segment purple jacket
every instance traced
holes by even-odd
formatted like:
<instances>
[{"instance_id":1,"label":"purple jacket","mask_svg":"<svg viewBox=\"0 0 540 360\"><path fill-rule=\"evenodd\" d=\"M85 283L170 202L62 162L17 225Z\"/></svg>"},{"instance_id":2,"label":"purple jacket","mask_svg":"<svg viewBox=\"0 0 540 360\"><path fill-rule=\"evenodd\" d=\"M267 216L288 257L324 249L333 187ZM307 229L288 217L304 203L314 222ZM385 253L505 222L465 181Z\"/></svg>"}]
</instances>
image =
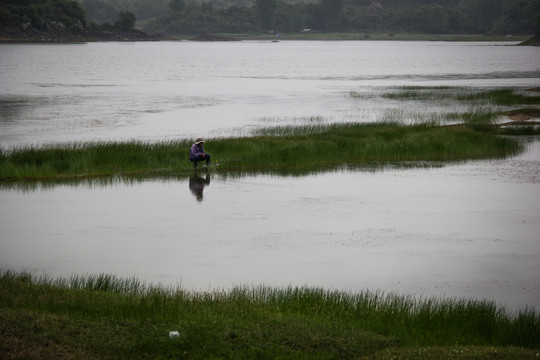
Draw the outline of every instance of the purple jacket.
<instances>
[{"instance_id":1,"label":"purple jacket","mask_svg":"<svg viewBox=\"0 0 540 360\"><path fill-rule=\"evenodd\" d=\"M190 149L190 150L189 154L190 158L195 157L199 155L204 153L204 149L202 144L193 144Z\"/></svg>"}]
</instances>

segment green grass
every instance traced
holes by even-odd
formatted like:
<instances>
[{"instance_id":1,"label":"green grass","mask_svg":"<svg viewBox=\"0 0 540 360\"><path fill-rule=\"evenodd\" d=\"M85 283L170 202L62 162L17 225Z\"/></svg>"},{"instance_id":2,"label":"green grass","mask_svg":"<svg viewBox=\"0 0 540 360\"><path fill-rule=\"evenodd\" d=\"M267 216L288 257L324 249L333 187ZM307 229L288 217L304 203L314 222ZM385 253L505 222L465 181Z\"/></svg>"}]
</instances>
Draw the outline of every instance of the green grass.
<instances>
[{"instance_id":1,"label":"green grass","mask_svg":"<svg viewBox=\"0 0 540 360\"><path fill-rule=\"evenodd\" d=\"M380 94L363 93L351 90L348 94L349 97L358 99L369 98L376 96L386 99L397 100L439 101L451 101L463 103L473 103L473 105L485 105L492 104L504 106L523 105L536 105L540 104L540 96L536 95L531 95L524 92L519 92L513 89L498 89L486 91L480 91L473 89L462 87L436 86L431 87L421 86L404 86L393 88Z\"/></svg>"},{"instance_id":2,"label":"green grass","mask_svg":"<svg viewBox=\"0 0 540 360\"><path fill-rule=\"evenodd\" d=\"M509 106L518 105L536 105L540 104L540 96L534 95L530 95L520 94L511 89L498 89L489 91L459 96L458 95L457 100L462 101L473 101L484 100L489 101L497 105Z\"/></svg>"},{"instance_id":3,"label":"green grass","mask_svg":"<svg viewBox=\"0 0 540 360\"><path fill-rule=\"evenodd\" d=\"M106 274L62 279L36 278L29 274L4 271L0 277L0 357L10 359L82 358L87 359L267 359L284 358L327 359L422 359L441 358L464 359L535 359L540 347L540 315L530 308L510 312L488 301L444 298L416 298L366 290L356 293L324 290L319 288L299 287L272 288L263 286L245 287L209 292L191 292L172 287L149 286L136 279L122 279ZM168 333L173 330L180 332L180 339L169 340Z\"/></svg>"},{"instance_id":4,"label":"green grass","mask_svg":"<svg viewBox=\"0 0 540 360\"><path fill-rule=\"evenodd\" d=\"M436 86L400 86L398 87L393 87L381 93L367 92L360 92L352 90L347 93L347 96L353 99L370 99L378 97L383 99L398 100L416 100L433 101L450 100L455 101L458 93L466 92L470 92L474 91L464 87Z\"/></svg>"},{"instance_id":5,"label":"green grass","mask_svg":"<svg viewBox=\"0 0 540 360\"><path fill-rule=\"evenodd\" d=\"M79 143L59 144L48 146L24 148L12 150L4 150L0 155L0 179L26 179L98 176L117 174L133 174L145 172L168 171L175 169L187 168L188 164L187 155L191 144L186 141L177 141L173 142L148 143L140 142L112 143Z\"/></svg>"},{"instance_id":6,"label":"green grass","mask_svg":"<svg viewBox=\"0 0 540 360\"><path fill-rule=\"evenodd\" d=\"M457 161L482 158L502 157L519 152L521 148L516 140L496 136L465 127L449 128L426 125L405 126L393 123L379 123L365 124L352 123L329 125L319 124L269 128L252 137L210 139L204 147L220 165L220 171L235 170L265 171L272 170L315 170L324 168L364 164L372 162L424 161ZM190 143L185 141L175 141L164 143L110 143L57 145L5 151L0 155L0 180L40 179L162 172L183 172L192 170L192 164L186 159ZM464 120L475 123L475 118Z\"/></svg>"},{"instance_id":7,"label":"green grass","mask_svg":"<svg viewBox=\"0 0 540 360\"><path fill-rule=\"evenodd\" d=\"M397 100L413 100L436 101L455 101L457 94L461 92L470 91L466 89L458 87L433 87L411 86L397 87L396 90L383 93L382 98Z\"/></svg>"}]
</instances>

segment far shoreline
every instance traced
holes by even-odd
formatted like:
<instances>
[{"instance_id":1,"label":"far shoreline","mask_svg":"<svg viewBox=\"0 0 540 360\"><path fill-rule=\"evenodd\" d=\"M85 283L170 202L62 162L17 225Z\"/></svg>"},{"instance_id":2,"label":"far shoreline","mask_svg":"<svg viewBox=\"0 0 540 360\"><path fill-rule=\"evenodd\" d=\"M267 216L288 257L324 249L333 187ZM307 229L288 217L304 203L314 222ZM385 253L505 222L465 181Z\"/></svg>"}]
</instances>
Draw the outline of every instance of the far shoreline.
<instances>
[{"instance_id":1,"label":"far shoreline","mask_svg":"<svg viewBox=\"0 0 540 360\"><path fill-rule=\"evenodd\" d=\"M273 34L263 33L245 33L233 34L227 33L205 34L179 34L175 35L155 34L149 34L139 30L128 32L108 32L104 31L78 34L72 33L55 34L33 31L35 32L0 32L0 43L42 44L47 43L76 43L99 42L142 42L165 41L187 41L210 42L235 41L269 41L276 42L292 40L337 41L433 41L456 42L518 42L522 45L539 45L533 41L533 35L492 35L470 34L432 34L373 32L313 33L277 33Z\"/></svg>"}]
</instances>

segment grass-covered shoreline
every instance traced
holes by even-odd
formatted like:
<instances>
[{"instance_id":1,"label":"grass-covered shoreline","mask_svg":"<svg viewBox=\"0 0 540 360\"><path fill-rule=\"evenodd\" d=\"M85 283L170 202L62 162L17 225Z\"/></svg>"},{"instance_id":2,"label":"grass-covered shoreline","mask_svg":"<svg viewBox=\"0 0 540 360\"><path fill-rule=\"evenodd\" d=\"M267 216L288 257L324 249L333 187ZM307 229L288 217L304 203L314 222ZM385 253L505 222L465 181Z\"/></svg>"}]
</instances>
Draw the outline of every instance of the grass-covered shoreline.
<instances>
[{"instance_id":1,"label":"grass-covered shoreline","mask_svg":"<svg viewBox=\"0 0 540 360\"><path fill-rule=\"evenodd\" d=\"M74 358L89 359L273 359L277 358L320 359L537 359L540 346L540 315L534 309L522 309L511 312L488 301L447 298L416 298L367 290L355 293L304 287L244 287L206 292L193 292L173 287L149 286L135 278L125 279L106 274L55 279L38 277L22 272L3 271L0 276L0 356L5 359L70 359ZM179 339L169 339L169 331L179 331Z\"/></svg>"}]
</instances>

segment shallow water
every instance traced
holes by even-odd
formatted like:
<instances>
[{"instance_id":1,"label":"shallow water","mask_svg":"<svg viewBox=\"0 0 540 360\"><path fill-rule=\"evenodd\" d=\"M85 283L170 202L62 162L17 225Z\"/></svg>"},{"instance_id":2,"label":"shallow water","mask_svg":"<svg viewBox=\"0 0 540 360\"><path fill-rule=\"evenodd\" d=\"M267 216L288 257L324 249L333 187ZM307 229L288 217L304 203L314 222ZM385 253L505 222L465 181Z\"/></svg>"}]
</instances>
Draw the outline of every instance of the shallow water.
<instances>
[{"instance_id":1,"label":"shallow water","mask_svg":"<svg viewBox=\"0 0 540 360\"><path fill-rule=\"evenodd\" d=\"M128 277L135 275L151 283L179 284L188 289L206 290L243 284L290 285L310 285L343 290L376 289L420 296L441 295L453 297L486 298L511 308L540 305L540 191L540 141L534 141L527 153L511 159L468 162L432 168L349 170L327 172L314 176L255 175L230 178L217 172L184 178L122 179L81 183L3 187L1 192L0 225L2 232L0 262L4 268L33 270L55 276L90 273L110 273Z\"/></svg>"}]
</instances>

